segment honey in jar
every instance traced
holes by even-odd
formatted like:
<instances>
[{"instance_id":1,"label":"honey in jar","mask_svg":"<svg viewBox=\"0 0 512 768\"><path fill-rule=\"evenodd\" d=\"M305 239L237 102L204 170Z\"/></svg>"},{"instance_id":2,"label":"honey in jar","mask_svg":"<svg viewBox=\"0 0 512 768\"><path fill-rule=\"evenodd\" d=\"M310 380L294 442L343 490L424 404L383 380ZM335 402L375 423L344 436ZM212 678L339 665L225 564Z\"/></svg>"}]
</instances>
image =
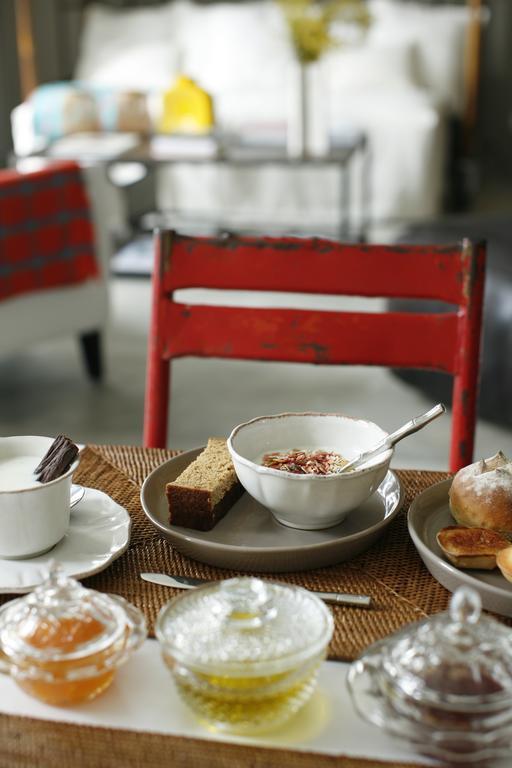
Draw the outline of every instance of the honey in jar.
<instances>
[{"instance_id":1,"label":"honey in jar","mask_svg":"<svg viewBox=\"0 0 512 768\"><path fill-rule=\"evenodd\" d=\"M110 685L117 669L142 642L146 636L145 620L140 612L121 598L85 589L78 582L63 575L57 567L53 567L47 580L26 597L9 602L0 611L0 668L10 673L20 687L29 694L51 705L62 706L74 705L97 696Z\"/></svg>"},{"instance_id":2,"label":"honey in jar","mask_svg":"<svg viewBox=\"0 0 512 768\"><path fill-rule=\"evenodd\" d=\"M202 587L170 601L161 611L156 626L157 637L161 644L164 661L171 670L178 692L203 723L215 730L237 733L256 733L280 726L304 705L315 688L318 669L325 656L333 628L332 617L328 608L315 596L300 588L247 578L232 579Z\"/></svg>"}]
</instances>

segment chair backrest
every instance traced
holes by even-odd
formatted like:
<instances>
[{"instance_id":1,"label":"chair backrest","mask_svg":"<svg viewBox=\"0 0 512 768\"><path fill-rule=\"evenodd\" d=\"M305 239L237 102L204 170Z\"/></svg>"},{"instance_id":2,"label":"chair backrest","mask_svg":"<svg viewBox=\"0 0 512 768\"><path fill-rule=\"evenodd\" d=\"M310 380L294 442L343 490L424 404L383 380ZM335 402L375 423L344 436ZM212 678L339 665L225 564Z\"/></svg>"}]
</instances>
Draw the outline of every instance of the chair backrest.
<instances>
[{"instance_id":1,"label":"chair backrest","mask_svg":"<svg viewBox=\"0 0 512 768\"><path fill-rule=\"evenodd\" d=\"M288 361L328 364L365 364L391 367L431 369L451 374L454 380L450 468L453 472L473 459L486 246L469 242L447 246L363 245L341 244L321 239L276 238L227 236L215 239L183 236L169 230L155 235L155 263L153 279L152 316L149 341L144 422L144 445L164 448L166 441L171 358L190 356ZM448 303L445 311L433 313L329 311L306 309L187 305L174 301L173 291L190 287L243 290L292 292L369 297L431 299Z\"/></svg>"}]
</instances>

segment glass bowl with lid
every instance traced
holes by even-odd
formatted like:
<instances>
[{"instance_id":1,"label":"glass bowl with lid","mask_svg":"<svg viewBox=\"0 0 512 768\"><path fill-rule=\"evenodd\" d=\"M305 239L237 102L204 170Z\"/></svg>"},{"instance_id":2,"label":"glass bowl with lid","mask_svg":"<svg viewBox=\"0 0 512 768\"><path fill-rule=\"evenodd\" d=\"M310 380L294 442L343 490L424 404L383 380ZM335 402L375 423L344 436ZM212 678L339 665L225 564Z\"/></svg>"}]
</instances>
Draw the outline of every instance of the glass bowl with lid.
<instances>
[{"instance_id":1,"label":"glass bowl with lid","mask_svg":"<svg viewBox=\"0 0 512 768\"><path fill-rule=\"evenodd\" d=\"M157 619L156 634L161 646L164 661L170 669L180 695L204 724L213 729L233 733L255 733L275 728L286 721L306 703L315 688L318 669L325 656L333 631L333 620L330 611L320 599L302 588L248 577L242 577L209 584L173 599L163 607Z\"/></svg>"},{"instance_id":2,"label":"glass bowl with lid","mask_svg":"<svg viewBox=\"0 0 512 768\"><path fill-rule=\"evenodd\" d=\"M141 612L121 597L101 593L82 587L77 581L64 575L57 564L52 564L47 579L30 594L6 603L0 610L0 671L10 674L19 686L32 696L52 705L61 706L73 705L96 697L110 685L117 669L142 644L147 634L145 619Z\"/></svg>"},{"instance_id":3,"label":"glass bowl with lid","mask_svg":"<svg viewBox=\"0 0 512 768\"><path fill-rule=\"evenodd\" d=\"M408 626L400 632L373 645L351 666L348 676L348 686L355 708L363 718L396 736L414 743L424 753L441 760L465 764L475 763L510 754L512 747L512 631L492 618L481 614L481 601L477 592L467 587L461 587L453 594L448 611Z\"/></svg>"}]
</instances>

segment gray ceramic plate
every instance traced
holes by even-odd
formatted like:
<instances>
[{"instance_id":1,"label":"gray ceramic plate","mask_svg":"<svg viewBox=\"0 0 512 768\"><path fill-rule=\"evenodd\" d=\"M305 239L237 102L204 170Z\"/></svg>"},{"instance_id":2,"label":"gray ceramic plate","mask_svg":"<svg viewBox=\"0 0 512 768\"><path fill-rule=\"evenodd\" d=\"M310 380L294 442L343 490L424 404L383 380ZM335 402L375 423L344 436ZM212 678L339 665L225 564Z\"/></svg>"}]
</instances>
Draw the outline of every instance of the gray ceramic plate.
<instances>
[{"instance_id":1,"label":"gray ceramic plate","mask_svg":"<svg viewBox=\"0 0 512 768\"><path fill-rule=\"evenodd\" d=\"M423 561L433 577L451 592L461 585L472 586L481 596L483 608L507 616L512 616L512 585L503 577L498 568L492 571L478 570L464 570L457 568L445 560L436 540L436 535L441 528L456 524L450 512L448 494L452 479L448 479L429 488L417 496L409 510L408 521L410 535Z\"/></svg>"},{"instance_id":2,"label":"gray ceramic plate","mask_svg":"<svg viewBox=\"0 0 512 768\"><path fill-rule=\"evenodd\" d=\"M329 529L310 531L288 528L276 522L270 512L245 492L237 502L212 531L205 532L169 525L165 486L166 482L173 481L204 448L200 448L182 454L157 467L146 479L141 489L141 504L148 518L178 551L196 560L220 567L246 571L279 572L309 569L326 566L352 558L375 542L398 512L403 499L400 483L394 472L389 471L381 485L371 498L354 511L340 524Z\"/></svg>"}]
</instances>

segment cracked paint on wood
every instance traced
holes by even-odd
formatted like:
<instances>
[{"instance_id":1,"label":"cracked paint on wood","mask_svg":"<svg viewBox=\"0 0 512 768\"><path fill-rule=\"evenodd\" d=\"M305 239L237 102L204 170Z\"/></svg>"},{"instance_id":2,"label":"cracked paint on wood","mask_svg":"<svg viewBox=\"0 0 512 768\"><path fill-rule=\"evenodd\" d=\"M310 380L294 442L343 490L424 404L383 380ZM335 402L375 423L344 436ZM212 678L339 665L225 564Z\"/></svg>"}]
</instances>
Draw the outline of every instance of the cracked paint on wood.
<instances>
[{"instance_id":1,"label":"cracked paint on wood","mask_svg":"<svg viewBox=\"0 0 512 768\"><path fill-rule=\"evenodd\" d=\"M169 231L161 233L155 240L157 261L153 279L153 300L146 387L144 445L164 448L166 435L170 361L177 357L194 356L299 362L328 365L339 364L371 365L438 370L451 374L454 380L450 469L454 471L472 461L477 395L486 244L465 242L453 245L366 245L342 244L322 239L226 237L214 238L185 237ZM363 312L267 307L235 307L180 304L173 300L174 290L190 287L403 298L440 300L456 307L440 312Z\"/></svg>"}]
</instances>

